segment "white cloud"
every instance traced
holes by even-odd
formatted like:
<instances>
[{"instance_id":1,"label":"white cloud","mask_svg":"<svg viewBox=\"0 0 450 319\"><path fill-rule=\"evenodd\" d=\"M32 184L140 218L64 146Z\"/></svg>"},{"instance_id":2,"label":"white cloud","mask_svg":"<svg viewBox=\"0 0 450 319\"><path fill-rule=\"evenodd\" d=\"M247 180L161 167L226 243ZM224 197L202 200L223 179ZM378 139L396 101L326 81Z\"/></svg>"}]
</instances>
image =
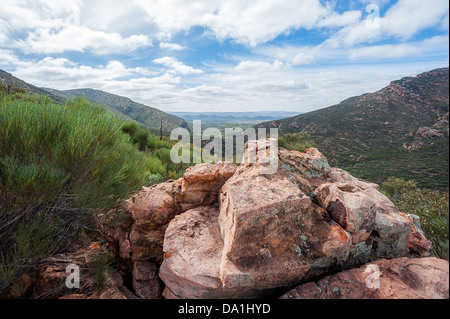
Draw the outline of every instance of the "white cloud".
<instances>
[{"instance_id":1,"label":"white cloud","mask_svg":"<svg viewBox=\"0 0 450 319\"><path fill-rule=\"evenodd\" d=\"M14 70L12 74L36 86L49 87L57 89L69 89L86 87L99 88L104 87L105 83L126 77L152 74L144 68L126 68L120 61L111 61L104 65L93 66L81 65L65 58L56 58L48 57L38 61L18 61L11 57L10 68Z\"/></svg>"},{"instance_id":2,"label":"white cloud","mask_svg":"<svg viewBox=\"0 0 450 319\"><path fill-rule=\"evenodd\" d=\"M84 52L88 50L92 53L96 55L126 52L130 52L142 47L151 46L151 41L147 36L141 35L135 35L125 38L116 33L106 33L102 31L94 31L82 26L68 26L56 34L49 29L39 29L29 35L27 39L17 41L16 46L20 48L27 53L38 53L42 54L59 53L70 51Z\"/></svg>"},{"instance_id":3,"label":"white cloud","mask_svg":"<svg viewBox=\"0 0 450 319\"><path fill-rule=\"evenodd\" d=\"M448 15L449 5L447 1L443 0L431 0L427 1L415 0L399 0L386 11L385 15L379 18L379 27L367 22L367 17L357 23L346 26L330 37L325 43L332 47L337 47L341 45L353 46L362 43L370 43L387 38L392 37L404 40L410 39L414 35L427 28L439 25L445 20Z\"/></svg>"},{"instance_id":4,"label":"white cloud","mask_svg":"<svg viewBox=\"0 0 450 319\"><path fill-rule=\"evenodd\" d=\"M157 64L161 64L168 67L169 69L169 73L186 75L189 74L196 74L203 73L203 71L199 69L195 69L189 66L185 65L177 60L176 58L165 56L165 57L154 59L153 62Z\"/></svg>"},{"instance_id":5,"label":"white cloud","mask_svg":"<svg viewBox=\"0 0 450 319\"><path fill-rule=\"evenodd\" d=\"M188 30L194 26L201 26L207 28L209 34L220 40L232 39L238 43L253 46L269 41L282 34L287 34L294 30L302 28L311 29L317 26L343 26L354 22L361 14L357 12L346 12L341 15L333 11L331 7L324 7L319 0L289 0L269 1L231 0L224 1L214 0L205 1L197 0L186 1L178 0L155 0L153 1L137 1L147 14L149 18L159 28L159 38L164 39L169 39L178 32Z\"/></svg>"},{"instance_id":6,"label":"white cloud","mask_svg":"<svg viewBox=\"0 0 450 319\"><path fill-rule=\"evenodd\" d=\"M284 63L280 62L282 61L276 60L272 63L264 62L262 61L246 60L241 62L234 68L234 70L244 72L265 72L269 70L278 70L282 68Z\"/></svg>"},{"instance_id":7,"label":"white cloud","mask_svg":"<svg viewBox=\"0 0 450 319\"><path fill-rule=\"evenodd\" d=\"M355 59L368 58L382 59L397 58L422 54L429 52L443 52L448 51L448 46L449 36L436 36L419 42L395 44L379 45L375 45L351 49L349 52L349 58L353 60Z\"/></svg>"},{"instance_id":8,"label":"white cloud","mask_svg":"<svg viewBox=\"0 0 450 319\"><path fill-rule=\"evenodd\" d=\"M161 49L165 49L175 51L180 51L185 49L186 48L176 43L162 42L161 41L159 46Z\"/></svg>"}]
</instances>

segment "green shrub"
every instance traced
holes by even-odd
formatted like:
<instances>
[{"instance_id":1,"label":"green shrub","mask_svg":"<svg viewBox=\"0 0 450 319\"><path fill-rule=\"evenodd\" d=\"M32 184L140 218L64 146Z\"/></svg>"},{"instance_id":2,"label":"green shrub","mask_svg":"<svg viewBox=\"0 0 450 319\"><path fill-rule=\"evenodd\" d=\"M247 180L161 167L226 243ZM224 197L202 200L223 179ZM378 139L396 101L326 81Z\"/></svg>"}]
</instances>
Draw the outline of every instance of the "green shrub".
<instances>
[{"instance_id":1,"label":"green shrub","mask_svg":"<svg viewBox=\"0 0 450 319\"><path fill-rule=\"evenodd\" d=\"M158 157L150 157L148 160L148 167L151 174L156 174L165 175L166 173L166 167Z\"/></svg>"},{"instance_id":2,"label":"green shrub","mask_svg":"<svg viewBox=\"0 0 450 319\"><path fill-rule=\"evenodd\" d=\"M164 182L165 179L163 175L159 174L153 174L149 172L148 172L147 176L146 185L149 186L156 184L158 184Z\"/></svg>"},{"instance_id":3,"label":"green shrub","mask_svg":"<svg viewBox=\"0 0 450 319\"><path fill-rule=\"evenodd\" d=\"M288 150L293 150L303 152L307 149L313 147L313 145L309 139L309 135L306 133L288 133L279 137L278 142L278 146L284 148Z\"/></svg>"},{"instance_id":4,"label":"green shrub","mask_svg":"<svg viewBox=\"0 0 450 319\"><path fill-rule=\"evenodd\" d=\"M130 137L134 136L136 132L138 132L140 128L138 124L134 122L128 122L124 124L123 123L122 130L123 132L128 134Z\"/></svg>"},{"instance_id":5,"label":"green shrub","mask_svg":"<svg viewBox=\"0 0 450 319\"><path fill-rule=\"evenodd\" d=\"M381 185L381 191L387 196L395 203L398 199L398 198L408 192L417 190L417 186L415 182L409 180L407 181L401 178L390 177Z\"/></svg>"},{"instance_id":6,"label":"green shrub","mask_svg":"<svg viewBox=\"0 0 450 319\"><path fill-rule=\"evenodd\" d=\"M391 177L381 185L380 191L390 198L396 206L397 210L407 213L411 213L420 217L421 223L421 227L425 234L426 238L432 242L434 255L448 260L449 226L449 193L435 190L422 189L418 188L414 182L398 178Z\"/></svg>"},{"instance_id":7,"label":"green shrub","mask_svg":"<svg viewBox=\"0 0 450 319\"><path fill-rule=\"evenodd\" d=\"M147 148L148 142L149 137L150 135L149 131L142 129L141 129L135 133L132 137L132 141L138 145L139 149L139 150L143 151Z\"/></svg>"},{"instance_id":8,"label":"green shrub","mask_svg":"<svg viewBox=\"0 0 450 319\"><path fill-rule=\"evenodd\" d=\"M93 275L95 283L94 290L98 291L102 289L106 281L108 273L110 273L113 269L113 260L108 255L103 253L104 254L99 254L96 258L89 262L89 267L90 271Z\"/></svg>"},{"instance_id":9,"label":"green shrub","mask_svg":"<svg viewBox=\"0 0 450 319\"><path fill-rule=\"evenodd\" d=\"M5 94L2 90L0 97L0 249L2 263L0 267L0 281L8 282L8 276L15 273L8 265L14 264L21 265L34 258L35 246L20 246L27 243L20 234L46 232L47 224L35 222L38 215L45 221L58 220L58 223L50 225L66 236L75 236L77 230L90 227L95 213L120 206L122 201L145 184L147 177L145 173L149 170L148 156L129 142L130 137L122 132L122 122L100 107L80 98L67 102L64 106L52 104L49 99ZM34 235L33 242L37 237L42 244L56 236L49 233L44 238ZM32 231L25 225L33 225L39 228Z\"/></svg>"}]
</instances>

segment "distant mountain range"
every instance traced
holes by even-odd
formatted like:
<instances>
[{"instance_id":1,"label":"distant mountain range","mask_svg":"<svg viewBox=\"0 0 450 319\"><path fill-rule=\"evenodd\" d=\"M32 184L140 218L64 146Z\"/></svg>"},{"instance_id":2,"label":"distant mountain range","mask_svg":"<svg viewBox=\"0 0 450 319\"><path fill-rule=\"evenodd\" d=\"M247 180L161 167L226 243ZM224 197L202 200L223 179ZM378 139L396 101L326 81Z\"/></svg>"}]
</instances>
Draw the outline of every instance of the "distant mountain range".
<instances>
[{"instance_id":1,"label":"distant mountain range","mask_svg":"<svg viewBox=\"0 0 450 319\"><path fill-rule=\"evenodd\" d=\"M255 111L253 112L167 112L170 114L175 115L182 118L188 122L192 122L194 120L200 120L209 123L253 123L255 124L259 122L270 121L291 117L302 113L301 112L281 111Z\"/></svg>"},{"instance_id":2,"label":"distant mountain range","mask_svg":"<svg viewBox=\"0 0 450 319\"><path fill-rule=\"evenodd\" d=\"M84 96L89 100L95 103L103 105L109 111L115 114L124 120L135 121L148 128L154 133L158 133L162 122L164 134L167 135L173 128L180 127L188 128L186 121L181 118L164 112L158 109L139 103L135 102L128 98L105 92L100 90L88 89L80 89L61 91L49 88L40 88L25 82L0 69L0 81L11 84L15 86L26 90L31 93L39 94L47 96L53 100L56 104L63 104L68 99Z\"/></svg>"},{"instance_id":3,"label":"distant mountain range","mask_svg":"<svg viewBox=\"0 0 450 319\"><path fill-rule=\"evenodd\" d=\"M449 162L449 67L434 70L420 74L415 77L406 77L392 82L386 87L378 91L347 99L336 105L285 119L272 121L259 124L255 127L278 127L280 133L299 132L307 132L316 146L329 160L331 165L343 168L360 177L379 182L386 180L388 176L395 176L416 181L421 187L448 189Z\"/></svg>"}]
</instances>

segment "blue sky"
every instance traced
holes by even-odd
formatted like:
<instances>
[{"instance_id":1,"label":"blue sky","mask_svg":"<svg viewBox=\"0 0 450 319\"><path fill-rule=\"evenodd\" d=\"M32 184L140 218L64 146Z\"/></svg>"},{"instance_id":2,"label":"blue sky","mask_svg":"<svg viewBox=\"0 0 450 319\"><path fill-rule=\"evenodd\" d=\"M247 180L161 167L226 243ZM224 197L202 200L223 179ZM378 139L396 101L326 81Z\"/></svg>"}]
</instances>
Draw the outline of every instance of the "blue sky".
<instances>
[{"instance_id":1,"label":"blue sky","mask_svg":"<svg viewBox=\"0 0 450 319\"><path fill-rule=\"evenodd\" d=\"M36 86L60 89L93 88L128 97L136 101L167 111L237 111L282 110L305 112L335 104L346 98L380 89L392 80L449 65L449 6L447 0L362 0L358 1L272 0L251 1L247 0L161 0L157 1L83 0L2 0L0 4L0 68Z\"/></svg>"}]
</instances>

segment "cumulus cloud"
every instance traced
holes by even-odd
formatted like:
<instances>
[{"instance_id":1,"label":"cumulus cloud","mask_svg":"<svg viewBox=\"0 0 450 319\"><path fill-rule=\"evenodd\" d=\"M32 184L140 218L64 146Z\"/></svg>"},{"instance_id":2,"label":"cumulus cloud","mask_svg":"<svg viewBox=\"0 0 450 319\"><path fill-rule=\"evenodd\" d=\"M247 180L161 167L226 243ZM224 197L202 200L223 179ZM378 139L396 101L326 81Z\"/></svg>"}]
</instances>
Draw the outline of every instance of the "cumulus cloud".
<instances>
[{"instance_id":1,"label":"cumulus cloud","mask_svg":"<svg viewBox=\"0 0 450 319\"><path fill-rule=\"evenodd\" d=\"M316 26L322 27L327 26L343 26L354 21L360 17L360 12L347 12L341 15L335 12L329 7L323 6L319 0L288 0L255 2L247 0L230 0L224 1L212 0L208 1L194 0L188 2L179 0L156 0L152 1L142 1L138 2L153 23L158 26L160 39L170 38L178 32L189 29L195 26L201 26L207 28L209 34L220 40L232 39L238 43L253 46L269 41L282 34L287 34L294 30L302 28L311 29Z\"/></svg>"},{"instance_id":2,"label":"cumulus cloud","mask_svg":"<svg viewBox=\"0 0 450 319\"><path fill-rule=\"evenodd\" d=\"M176 58L165 56L166 57L158 58L153 60L153 63L160 64L161 64L168 67L169 68L168 73L187 75L188 74L196 74L203 73L203 71L199 69L195 69L189 66L185 65L177 60Z\"/></svg>"},{"instance_id":3,"label":"cumulus cloud","mask_svg":"<svg viewBox=\"0 0 450 319\"><path fill-rule=\"evenodd\" d=\"M162 42L161 41L159 46L161 49L165 49L173 51L180 51L185 49L186 48L176 43Z\"/></svg>"},{"instance_id":4,"label":"cumulus cloud","mask_svg":"<svg viewBox=\"0 0 450 319\"><path fill-rule=\"evenodd\" d=\"M125 38L116 33L108 33L101 31L94 31L82 26L70 26L57 33L53 33L50 29L40 29L30 34L27 39L17 41L17 47L22 49L25 53L38 53L42 54L59 53L70 51L84 52L88 50L92 53L98 55L115 53L130 52L142 47L151 46L151 41L147 36L141 35L135 35Z\"/></svg>"},{"instance_id":5,"label":"cumulus cloud","mask_svg":"<svg viewBox=\"0 0 450 319\"><path fill-rule=\"evenodd\" d=\"M327 44L334 47L341 45L353 46L362 43L372 43L379 40L392 37L404 40L410 39L412 36L425 29L442 23L448 15L449 5L447 1L437 0L424 1L418 0L399 0L386 11L385 15L380 17L377 24L371 24L372 20L366 16L364 19L356 23L344 27L326 41Z\"/></svg>"}]
</instances>

